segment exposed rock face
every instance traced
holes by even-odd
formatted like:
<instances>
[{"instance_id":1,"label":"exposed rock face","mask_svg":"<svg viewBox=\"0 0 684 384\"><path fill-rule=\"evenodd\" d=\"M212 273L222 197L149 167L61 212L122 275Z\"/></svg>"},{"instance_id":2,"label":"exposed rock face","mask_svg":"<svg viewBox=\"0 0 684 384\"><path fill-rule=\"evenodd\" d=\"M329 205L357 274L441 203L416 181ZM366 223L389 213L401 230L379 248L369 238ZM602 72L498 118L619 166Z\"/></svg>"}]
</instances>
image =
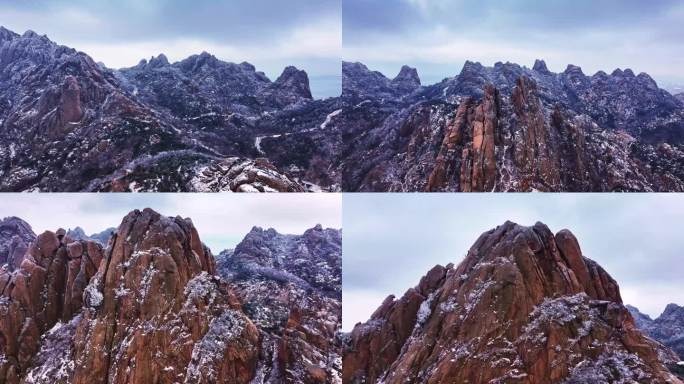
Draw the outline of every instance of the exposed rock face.
<instances>
[{"instance_id":1,"label":"exposed rock face","mask_svg":"<svg viewBox=\"0 0 684 384\"><path fill-rule=\"evenodd\" d=\"M256 375L258 383L341 383L341 343L337 336L341 323L341 231L316 227L308 230L302 235L282 235L271 229L254 228L234 250L224 251L218 258L217 265L220 274L228 280L245 306L246 313L262 332L260 362Z\"/></svg>"},{"instance_id":2,"label":"exposed rock face","mask_svg":"<svg viewBox=\"0 0 684 384\"><path fill-rule=\"evenodd\" d=\"M631 306L627 306L635 320L637 327L650 337L660 342L675 351L679 356L680 360L684 360L684 308L675 304L669 304L661 315L654 320L647 315L643 314L636 308Z\"/></svg>"},{"instance_id":3,"label":"exposed rock face","mask_svg":"<svg viewBox=\"0 0 684 384\"><path fill-rule=\"evenodd\" d=\"M63 229L42 234L32 243L20 268L12 273L3 269L0 275L0 336L0 382L9 383L250 383L256 374L260 348L260 332L242 311L240 303L226 283L217 276L213 256L203 244L189 219L163 217L150 209L132 212L124 218L105 250L95 241L71 239Z\"/></svg>"},{"instance_id":4,"label":"exposed rock face","mask_svg":"<svg viewBox=\"0 0 684 384\"><path fill-rule=\"evenodd\" d=\"M533 70L508 63L498 63L492 68L468 61L459 75L431 86L421 87L410 92L400 92L380 73L371 71L361 64L343 63L343 100L347 106L339 122L345 141L342 161L343 191L684 191L684 104L659 87L647 74L635 75L629 70L585 76L579 67L571 66L562 74L551 73L543 61L536 61Z\"/></svg>"},{"instance_id":5,"label":"exposed rock face","mask_svg":"<svg viewBox=\"0 0 684 384\"><path fill-rule=\"evenodd\" d=\"M212 164L197 173L190 183L192 191L200 192L306 192L305 187L296 181L279 172L277 168L264 159L250 160L235 158L231 158Z\"/></svg>"},{"instance_id":6,"label":"exposed rock face","mask_svg":"<svg viewBox=\"0 0 684 384\"><path fill-rule=\"evenodd\" d=\"M163 217L152 210L133 211L125 218L111 241L111 246L97 273L86 290L86 307L74 336L74 354L73 383L146 383L150 382L169 383L179 382L196 383L231 382L247 383L252 379L258 351L258 330L240 310L240 305L221 280L213 276L215 267L212 255L203 244L189 219Z\"/></svg>"},{"instance_id":7,"label":"exposed rock face","mask_svg":"<svg viewBox=\"0 0 684 384\"><path fill-rule=\"evenodd\" d=\"M3 28L0 39L0 191L81 191L134 189L122 184L128 179L143 191L189 191L189 181L205 168L235 157L249 159L268 157L281 175L302 180L299 187L308 183L326 190L338 190L340 183L331 168L340 146L337 130L333 124L322 125L329 114L340 108L338 99L312 100L306 72L289 66L274 83L248 63L237 64L224 62L205 52L171 64L163 54L128 69L112 70L96 63L85 54L57 44L32 32L20 36ZM259 136L268 136L272 146L260 149L255 146Z\"/></svg>"},{"instance_id":8,"label":"exposed rock face","mask_svg":"<svg viewBox=\"0 0 684 384\"><path fill-rule=\"evenodd\" d=\"M17 217L10 217L0 220L0 265L6 264L9 271L19 268L30 243L34 241L36 236L29 224Z\"/></svg>"},{"instance_id":9,"label":"exposed rock face","mask_svg":"<svg viewBox=\"0 0 684 384\"><path fill-rule=\"evenodd\" d=\"M0 284L2 295L0 299L0 381L7 383L19 383L33 365L32 357L40 350L42 336L59 323L68 322L81 310L84 293L90 279L96 272L103 255L102 247L97 243L86 241L76 241L64 236L64 230L55 232L46 232L38 236L31 244L19 268L11 272L4 269L0 271Z\"/></svg>"},{"instance_id":10,"label":"exposed rock face","mask_svg":"<svg viewBox=\"0 0 684 384\"><path fill-rule=\"evenodd\" d=\"M535 383L637 382L660 383L681 383L664 365L676 361L676 356L641 334L635 326L632 317L622 303L617 283L596 263L584 257L574 236L566 229L555 235L542 223L527 228L508 222L481 235L459 266L435 267L401 298L388 297L367 323L358 324L346 338L343 366L343 383L444 383L448 382Z\"/></svg>"}]
</instances>

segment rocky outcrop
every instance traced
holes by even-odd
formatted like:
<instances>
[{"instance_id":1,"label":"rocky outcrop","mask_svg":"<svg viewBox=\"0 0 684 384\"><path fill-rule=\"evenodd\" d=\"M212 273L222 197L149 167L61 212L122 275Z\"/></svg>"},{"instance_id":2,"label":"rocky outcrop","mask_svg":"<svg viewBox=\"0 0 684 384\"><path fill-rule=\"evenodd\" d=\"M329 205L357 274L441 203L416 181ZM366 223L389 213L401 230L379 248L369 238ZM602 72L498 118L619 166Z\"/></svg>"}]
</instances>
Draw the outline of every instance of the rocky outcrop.
<instances>
[{"instance_id":1,"label":"rocky outcrop","mask_svg":"<svg viewBox=\"0 0 684 384\"><path fill-rule=\"evenodd\" d=\"M343 98L348 107L338 123L346 138L342 161L343 191L474 191L684 191L684 117L684 106L665 91L658 88L647 74L634 75L631 71L617 71L610 75L600 73L590 77L583 74L580 68L571 66L562 74L551 73L543 61L537 61L533 70L509 63L498 63L492 68L468 61L458 76L406 93L394 93L381 74L369 70L361 64L343 63L344 83Z\"/></svg>"},{"instance_id":2,"label":"rocky outcrop","mask_svg":"<svg viewBox=\"0 0 684 384\"><path fill-rule=\"evenodd\" d=\"M33 365L32 357L40 350L41 336L59 324L71 321L80 311L88 282L96 272L103 256L103 249L99 244L87 241L76 241L66 236L63 229L56 232L46 232L40 235L31 243L18 269L11 272L5 269L0 271L0 336L0 381L10 384L20 382Z\"/></svg>"},{"instance_id":3,"label":"rocky outcrop","mask_svg":"<svg viewBox=\"0 0 684 384\"><path fill-rule=\"evenodd\" d=\"M296 103L303 100L312 100L312 95L309 85L309 81L307 73L292 66L288 66L276 80L272 85L265 89L261 96L267 100L269 100L277 105L283 106Z\"/></svg>"},{"instance_id":4,"label":"rocky outcrop","mask_svg":"<svg viewBox=\"0 0 684 384\"><path fill-rule=\"evenodd\" d=\"M525 383L643 382L656 383L681 383L667 369L666 364L676 361L676 356L641 334L628 310L623 306L617 283L595 262L584 257L574 236L566 229L555 235L542 223L527 228L508 222L480 236L459 266L435 267L422 279L417 287L410 289L399 299L389 296L366 323L358 324L345 338L343 383L401 383L410 382L433 383L456 382Z\"/></svg>"},{"instance_id":5,"label":"rocky outcrop","mask_svg":"<svg viewBox=\"0 0 684 384\"><path fill-rule=\"evenodd\" d=\"M133 211L124 219L110 243L108 252L86 291L83 319L76 328L74 338L73 383L141 383L154 382L165 383L184 382L201 383L224 382L247 383L252 379L258 351L258 330L241 311L239 303L219 278L213 277L215 266L211 253L201 242L197 232L189 219L163 217L153 210Z\"/></svg>"},{"instance_id":6,"label":"rocky outcrop","mask_svg":"<svg viewBox=\"0 0 684 384\"><path fill-rule=\"evenodd\" d=\"M34 241L36 236L29 224L17 217L8 217L0 220L0 265L6 264L7 270L12 271L20 267L30 243Z\"/></svg>"},{"instance_id":7,"label":"rocky outcrop","mask_svg":"<svg viewBox=\"0 0 684 384\"><path fill-rule=\"evenodd\" d=\"M20 268L12 273L4 270L0 274L0 319L0 374L4 383L218 383L250 383L256 374L260 350L260 332L242 311L242 305L227 284L217 276L213 255L203 244L190 219L164 217L149 209L126 215L106 249L94 241L72 239L62 230L42 234L32 243Z\"/></svg>"},{"instance_id":8,"label":"rocky outcrop","mask_svg":"<svg viewBox=\"0 0 684 384\"><path fill-rule=\"evenodd\" d=\"M198 171L189 184L189 190L196 192L306 192L306 187L283 173L265 159L259 158L255 160L251 160L236 158L230 158L222 161L213 163Z\"/></svg>"},{"instance_id":9,"label":"rocky outcrop","mask_svg":"<svg viewBox=\"0 0 684 384\"><path fill-rule=\"evenodd\" d=\"M308 230L302 235L283 235L272 229L265 230L255 227L234 250L222 252L217 261L218 272L230 282L241 301L245 303L245 312L261 331L261 350L256 382L263 383L341 383L341 344L337 336L341 323L341 231L317 226Z\"/></svg>"},{"instance_id":10,"label":"rocky outcrop","mask_svg":"<svg viewBox=\"0 0 684 384\"><path fill-rule=\"evenodd\" d=\"M405 93L409 93L416 90L420 88L421 84L417 69L404 65L396 77L392 79L392 83L400 90Z\"/></svg>"},{"instance_id":11,"label":"rocky outcrop","mask_svg":"<svg viewBox=\"0 0 684 384\"><path fill-rule=\"evenodd\" d=\"M670 348L679 355L680 360L684 360L684 308L675 304L669 304L660 316L652 320L649 316L642 313L635 307L631 306L627 306L634 319L638 328L648 336Z\"/></svg>"}]
</instances>

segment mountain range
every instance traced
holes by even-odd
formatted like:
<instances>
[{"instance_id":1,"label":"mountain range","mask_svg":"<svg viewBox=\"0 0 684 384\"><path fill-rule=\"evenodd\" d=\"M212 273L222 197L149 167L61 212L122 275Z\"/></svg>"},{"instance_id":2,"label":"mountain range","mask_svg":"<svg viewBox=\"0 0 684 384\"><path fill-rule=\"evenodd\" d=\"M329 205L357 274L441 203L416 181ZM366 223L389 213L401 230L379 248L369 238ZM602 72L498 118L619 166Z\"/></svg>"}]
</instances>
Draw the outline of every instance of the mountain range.
<instances>
[{"instance_id":1,"label":"mountain range","mask_svg":"<svg viewBox=\"0 0 684 384\"><path fill-rule=\"evenodd\" d=\"M399 298L389 295L367 321L356 325L350 333L344 335L343 376L344 383L616 383L683 383L674 373L680 369L678 356L671 349L644 335L622 300L618 283L596 262L583 256L578 241L570 231L562 230L555 234L542 222L529 227L507 222L480 235L460 265L435 266L412 288Z\"/></svg>"},{"instance_id":2,"label":"mountain range","mask_svg":"<svg viewBox=\"0 0 684 384\"><path fill-rule=\"evenodd\" d=\"M345 142L342 170L344 191L678 191L684 190L684 102L660 88L646 73L635 74L629 69L585 75L579 67L570 64L563 73L552 73L541 59L531 69L512 63L496 63L492 68L473 62L466 62L459 74L432 85L422 86L416 70L405 65L393 80L359 63L343 62L343 98L346 109L338 123Z\"/></svg>"},{"instance_id":3,"label":"mountain range","mask_svg":"<svg viewBox=\"0 0 684 384\"><path fill-rule=\"evenodd\" d=\"M637 327L650 337L660 342L670 348L678 354L681 360L684 360L684 308L675 304L669 304L658 318L652 319L647 315L640 312L635 306L626 306L634 318Z\"/></svg>"},{"instance_id":4,"label":"mountain range","mask_svg":"<svg viewBox=\"0 0 684 384\"><path fill-rule=\"evenodd\" d=\"M83 231L48 231L36 236L26 222L14 217L0 221L0 250L18 255L17 243L25 250L17 267L13 257L5 258L0 273L0 383L283 383L341 383L341 340L338 334L341 317L341 231L317 226L300 235L282 235L271 229L254 228L234 250L224 251L216 259L202 242L191 220L178 217L164 217L150 209L131 211L110 235L106 245L92 239L78 239L70 237Z\"/></svg>"},{"instance_id":5,"label":"mountain range","mask_svg":"<svg viewBox=\"0 0 684 384\"><path fill-rule=\"evenodd\" d=\"M59 45L31 31L20 35L3 28L0 34L0 191L247 191L251 192L362 191L684 191L684 100L663 90L648 74L619 69L587 75L574 64L561 73L552 73L541 59L530 68L512 63L496 63L492 68L467 61L459 74L432 85L422 86L416 69L404 66L392 80L360 63L342 62L342 96L313 100L306 72L288 66L274 82L249 63L227 63L204 51L172 64L162 53L133 67L115 70L93 61L87 54Z\"/></svg>"},{"instance_id":6,"label":"mountain range","mask_svg":"<svg viewBox=\"0 0 684 384\"><path fill-rule=\"evenodd\" d=\"M339 141L329 121L341 107L337 98L312 100L307 73L288 66L274 82L249 63L227 63L205 52L171 64L163 54L130 68L115 70L95 62L86 54L58 44L32 31L19 35L0 26L0 191L277 191L338 190L336 169L330 163Z\"/></svg>"}]
</instances>

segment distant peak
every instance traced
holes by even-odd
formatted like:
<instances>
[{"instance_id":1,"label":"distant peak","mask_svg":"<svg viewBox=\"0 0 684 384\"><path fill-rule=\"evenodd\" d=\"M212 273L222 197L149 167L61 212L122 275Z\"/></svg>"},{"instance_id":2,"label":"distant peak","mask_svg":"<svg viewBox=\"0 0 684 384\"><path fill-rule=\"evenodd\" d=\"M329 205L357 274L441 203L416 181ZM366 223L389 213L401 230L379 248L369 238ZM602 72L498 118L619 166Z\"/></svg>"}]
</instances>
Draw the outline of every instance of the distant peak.
<instances>
[{"instance_id":1,"label":"distant peak","mask_svg":"<svg viewBox=\"0 0 684 384\"><path fill-rule=\"evenodd\" d=\"M568 65L565 71L563 72L566 74L579 74L584 75L583 71L582 71L581 67L572 64L568 64Z\"/></svg>"},{"instance_id":2,"label":"distant peak","mask_svg":"<svg viewBox=\"0 0 684 384\"><path fill-rule=\"evenodd\" d=\"M417 70L415 68L407 66L408 65L403 65L400 71L396 77L391 81L415 88L420 87L421 83Z\"/></svg>"},{"instance_id":3,"label":"distant peak","mask_svg":"<svg viewBox=\"0 0 684 384\"><path fill-rule=\"evenodd\" d=\"M287 66L276 80L274 84L282 89L286 89L298 96L308 99L312 99L312 95L310 89L308 76L306 72L293 66Z\"/></svg>"},{"instance_id":4,"label":"distant peak","mask_svg":"<svg viewBox=\"0 0 684 384\"><path fill-rule=\"evenodd\" d=\"M148 63L149 66L153 68L161 67L169 65L169 62L167 57L162 53L155 57L153 56Z\"/></svg>"},{"instance_id":5,"label":"distant peak","mask_svg":"<svg viewBox=\"0 0 684 384\"><path fill-rule=\"evenodd\" d=\"M27 38L32 38L39 37L39 35L35 32L32 30L27 30L22 36L22 37Z\"/></svg>"},{"instance_id":6,"label":"distant peak","mask_svg":"<svg viewBox=\"0 0 684 384\"><path fill-rule=\"evenodd\" d=\"M536 59L534 64L533 66L533 70L538 72L547 74L550 73L550 72L544 60L540 59Z\"/></svg>"}]
</instances>

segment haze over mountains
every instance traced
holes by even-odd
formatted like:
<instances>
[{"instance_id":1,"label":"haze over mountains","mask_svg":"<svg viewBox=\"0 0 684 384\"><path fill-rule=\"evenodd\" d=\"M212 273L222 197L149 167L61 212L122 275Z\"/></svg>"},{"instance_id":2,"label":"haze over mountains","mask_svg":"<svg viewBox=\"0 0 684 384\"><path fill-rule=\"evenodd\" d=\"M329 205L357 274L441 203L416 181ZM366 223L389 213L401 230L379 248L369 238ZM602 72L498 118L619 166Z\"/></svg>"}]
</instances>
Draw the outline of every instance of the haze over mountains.
<instances>
[{"instance_id":1,"label":"haze over mountains","mask_svg":"<svg viewBox=\"0 0 684 384\"><path fill-rule=\"evenodd\" d=\"M162 54L129 69L113 70L102 67L85 54L59 45L31 31L21 35L3 28L0 32L0 83L3 89L0 99L0 150L3 160L0 176L0 189L7 191L37 190L50 191L275 191L337 190L336 170L330 167L330 153L334 153L337 139L326 120L340 108L338 99L312 100L307 73L288 66L279 78L272 82L249 63L226 63L205 52L172 64Z\"/></svg>"},{"instance_id":2,"label":"haze over mountains","mask_svg":"<svg viewBox=\"0 0 684 384\"><path fill-rule=\"evenodd\" d=\"M94 240L72 238L78 231L48 231L36 236L25 222L17 218L8 218L0 222L0 257L7 248L20 255L20 266L15 266L9 258L0 268L0 332L0 376L5 383L103 383L108 382L157 383L274 383L278 382L327 383L341 382L341 349L337 336L341 315L341 231L317 226L300 235L282 235L271 229L254 228L234 250L221 253L217 261L202 242L190 219L164 217L150 209L130 211L105 246ZM19 239L25 253L15 251Z\"/></svg>"}]
</instances>

